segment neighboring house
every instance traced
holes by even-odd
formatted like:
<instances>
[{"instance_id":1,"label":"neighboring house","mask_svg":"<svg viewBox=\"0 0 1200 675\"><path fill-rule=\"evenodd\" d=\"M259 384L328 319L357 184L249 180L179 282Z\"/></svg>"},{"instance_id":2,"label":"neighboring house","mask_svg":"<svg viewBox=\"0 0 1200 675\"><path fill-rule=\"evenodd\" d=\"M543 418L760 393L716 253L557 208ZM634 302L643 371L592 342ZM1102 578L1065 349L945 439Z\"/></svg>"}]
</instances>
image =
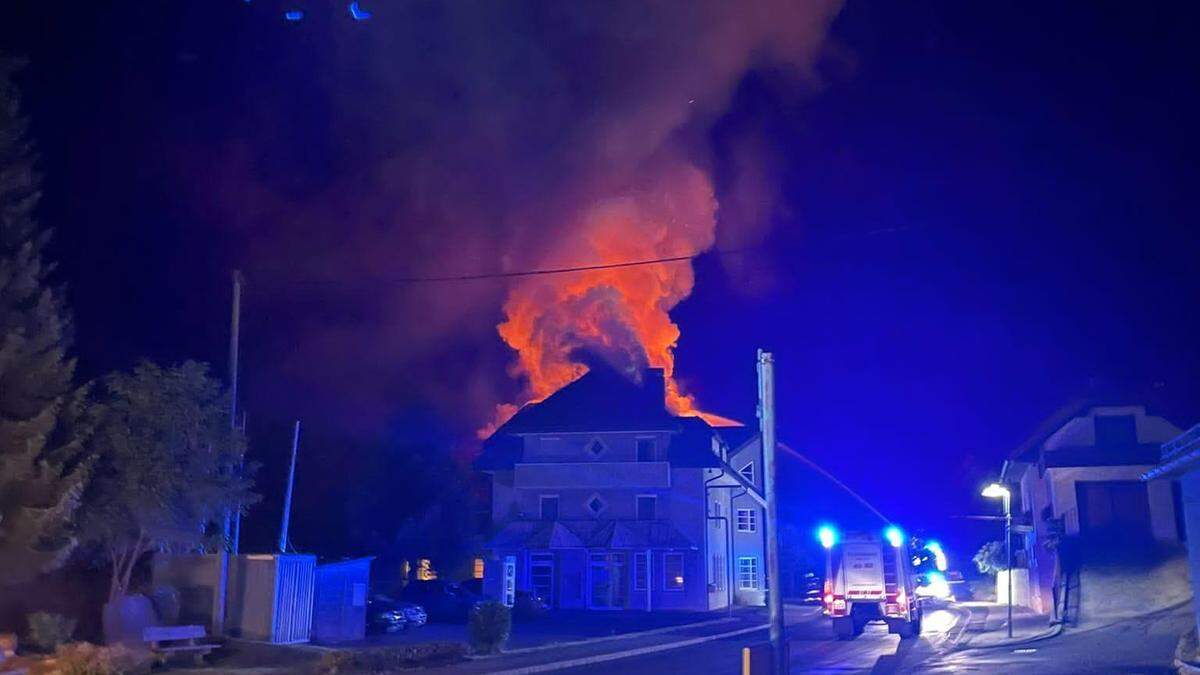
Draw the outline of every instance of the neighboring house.
<instances>
[{"instance_id":1,"label":"neighboring house","mask_svg":"<svg viewBox=\"0 0 1200 675\"><path fill-rule=\"evenodd\" d=\"M487 440L475 468L491 477L492 536L482 556L484 593L512 605L519 591L535 591L553 606L596 609L705 610L736 604L764 604L765 576L761 449L756 434L745 428L713 428L699 418L675 416L666 411L663 374L659 369L646 370L639 384L609 369L596 368L541 402L525 406Z\"/></svg>"},{"instance_id":2,"label":"neighboring house","mask_svg":"<svg viewBox=\"0 0 1200 675\"><path fill-rule=\"evenodd\" d=\"M1052 612L1057 574L1055 554L1046 544L1062 536L1077 536L1083 540L1102 540L1137 546L1160 542L1178 542L1182 537L1176 514L1177 488L1171 480L1142 481L1141 476L1159 462L1161 444L1179 435L1180 430L1162 417L1150 414L1140 405L1070 405L1046 421L1003 465L1001 480L1013 489L1012 505L1015 529L1024 536L1023 558L1029 570L1028 599L1014 593L1014 601L1025 603L1042 614Z\"/></svg>"},{"instance_id":3,"label":"neighboring house","mask_svg":"<svg viewBox=\"0 0 1200 675\"><path fill-rule=\"evenodd\" d=\"M1195 425L1187 432L1176 437L1162 446L1160 463L1142 475L1143 479L1150 482L1158 482L1164 479L1178 479L1181 485L1181 511L1186 524L1185 532L1200 532L1200 425ZM1200 578L1200 544L1194 538L1188 541L1188 560L1193 589ZM1200 627L1200 603L1193 603L1196 624Z\"/></svg>"}]
</instances>

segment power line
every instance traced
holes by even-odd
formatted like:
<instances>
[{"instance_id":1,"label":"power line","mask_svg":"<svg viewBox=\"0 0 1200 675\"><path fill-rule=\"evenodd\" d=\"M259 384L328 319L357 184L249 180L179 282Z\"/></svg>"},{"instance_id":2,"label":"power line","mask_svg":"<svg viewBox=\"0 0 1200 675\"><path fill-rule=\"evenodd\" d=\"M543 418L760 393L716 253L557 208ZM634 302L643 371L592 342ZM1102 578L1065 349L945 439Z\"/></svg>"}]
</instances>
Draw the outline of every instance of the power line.
<instances>
[{"instance_id":1,"label":"power line","mask_svg":"<svg viewBox=\"0 0 1200 675\"><path fill-rule=\"evenodd\" d=\"M762 247L755 246L735 249L711 249L691 254L647 259L607 263L503 272L450 275L415 276L393 277L364 281L359 283L380 284L427 283L467 281L527 277L626 268L691 261L703 255L709 254L718 256L743 254ZM308 280L300 283L304 285L316 284L323 285L340 285L345 282L338 280Z\"/></svg>"}]
</instances>

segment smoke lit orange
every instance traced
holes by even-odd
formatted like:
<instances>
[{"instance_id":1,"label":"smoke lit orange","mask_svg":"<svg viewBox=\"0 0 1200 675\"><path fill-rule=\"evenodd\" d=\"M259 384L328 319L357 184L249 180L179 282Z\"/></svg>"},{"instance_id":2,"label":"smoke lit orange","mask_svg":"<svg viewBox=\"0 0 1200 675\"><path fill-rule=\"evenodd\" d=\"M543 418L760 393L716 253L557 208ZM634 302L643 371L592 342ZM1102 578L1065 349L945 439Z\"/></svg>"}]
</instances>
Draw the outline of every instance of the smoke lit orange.
<instances>
[{"instance_id":1,"label":"smoke lit orange","mask_svg":"<svg viewBox=\"0 0 1200 675\"><path fill-rule=\"evenodd\" d=\"M496 420L479 434L486 437L526 403L541 400L584 374L588 367L577 359L583 349L634 376L647 366L664 369L667 409L678 415L699 415L715 425L738 424L731 420L699 411L693 397L683 392L674 378L675 349L681 333L668 312L691 293L695 281L691 262L686 261L623 268L594 270L526 278L512 288L503 309L507 318L497 328L502 339L518 353L509 374L526 380L527 388L519 403L498 405ZM708 177L690 164L678 164L660 173L651 184L631 190L631 194L597 203L579 216L578 236L557 246L546 259L551 264L610 263L699 254L714 243L716 201Z\"/></svg>"}]
</instances>

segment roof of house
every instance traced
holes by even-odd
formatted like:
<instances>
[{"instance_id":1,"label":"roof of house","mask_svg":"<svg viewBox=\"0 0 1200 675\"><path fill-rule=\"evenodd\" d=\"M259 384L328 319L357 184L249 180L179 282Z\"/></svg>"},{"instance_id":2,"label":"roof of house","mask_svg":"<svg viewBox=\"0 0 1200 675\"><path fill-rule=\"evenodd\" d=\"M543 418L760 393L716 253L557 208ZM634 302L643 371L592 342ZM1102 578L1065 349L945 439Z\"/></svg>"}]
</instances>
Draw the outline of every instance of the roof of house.
<instances>
[{"instance_id":1,"label":"roof of house","mask_svg":"<svg viewBox=\"0 0 1200 675\"><path fill-rule=\"evenodd\" d=\"M539 402L527 404L485 440L482 453L474 464L478 470L510 469L521 457L523 443L521 436L528 434L628 432L636 431L672 433L667 457L672 465L682 467L717 467L721 461L712 452L712 440L715 430L701 418L672 415L666 408L662 369L645 370L639 382L608 367L594 366L586 374Z\"/></svg>"}]
</instances>

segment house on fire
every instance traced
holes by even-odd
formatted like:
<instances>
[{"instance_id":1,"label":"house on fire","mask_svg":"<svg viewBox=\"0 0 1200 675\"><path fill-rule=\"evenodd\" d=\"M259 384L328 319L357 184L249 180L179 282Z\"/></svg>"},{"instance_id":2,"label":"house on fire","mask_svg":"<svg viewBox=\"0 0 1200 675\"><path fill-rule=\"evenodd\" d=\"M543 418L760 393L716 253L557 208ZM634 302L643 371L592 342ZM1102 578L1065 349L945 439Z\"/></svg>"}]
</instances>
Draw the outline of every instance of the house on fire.
<instances>
[{"instance_id":1,"label":"house on fire","mask_svg":"<svg viewBox=\"0 0 1200 675\"><path fill-rule=\"evenodd\" d=\"M760 605L765 602L764 513L761 504L762 471L761 448L757 433L746 427L712 427L700 418L674 416L666 410L663 370L648 369L637 383L607 368L596 368L541 402L525 406L487 440L475 468L490 477L492 534L482 554L484 594L511 605L520 591L534 591L554 607L599 609L710 610L737 604Z\"/></svg>"}]
</instances>

